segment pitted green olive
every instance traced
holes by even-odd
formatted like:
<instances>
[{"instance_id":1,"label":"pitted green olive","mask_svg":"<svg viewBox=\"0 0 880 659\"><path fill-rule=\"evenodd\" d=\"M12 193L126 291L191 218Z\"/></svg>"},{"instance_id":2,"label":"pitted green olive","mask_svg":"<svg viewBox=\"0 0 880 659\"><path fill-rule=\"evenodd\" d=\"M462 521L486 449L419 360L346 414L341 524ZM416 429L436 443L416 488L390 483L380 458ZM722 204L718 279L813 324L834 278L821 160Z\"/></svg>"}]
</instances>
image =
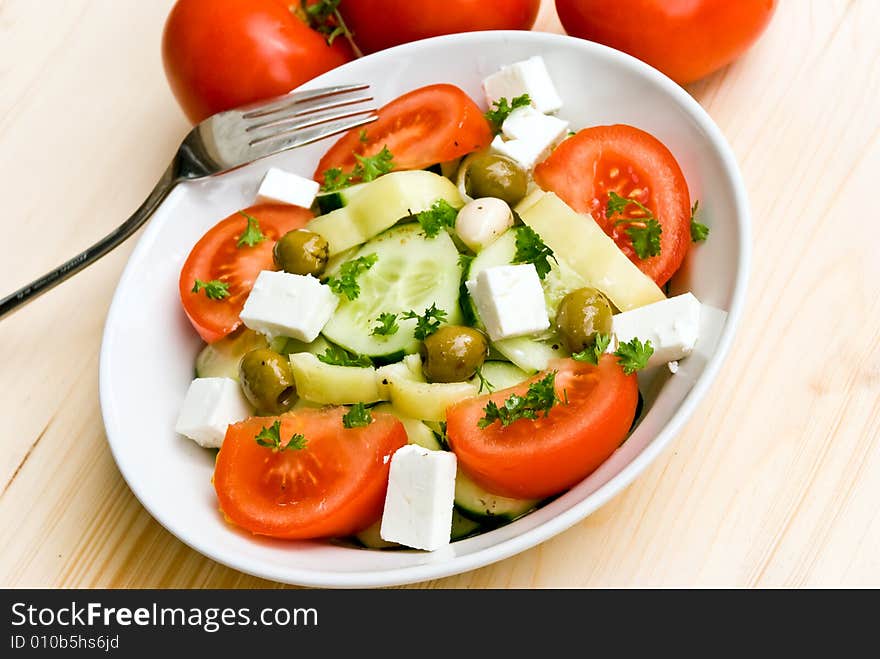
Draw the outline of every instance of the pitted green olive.
<instances>
[{"instance_id":1,"label":"pitted green olive","mask_svg":"<svg viewBox=\"0 0 880 659\"><path fill-rule=\"evenodd\" d=\"M496 154L486 153L474 156L470 161L467 168L464 181L467 194L474 198L494 197L502 200L513 206L527 194L528 178L526 174L512 159Z\"/></svg>"},{"instance_id":2,"label":"pitted green olive","mask_svg":"<svg viewBox=\"0 0 880 659\"><path fill-rule=\"evenodd\" d=\"M611 305L603 294L594 288L585 287L571 292L564 297L559 306L557 313L556 321L558 332L565 347L573 353L582 351L594 345L597 333L609 334L611 330L612 314Z\"/></svg>"},{"instance_id":3,"label":"pitted green olive","mask_svg":"<svg viewBox=\"0 0 880 659\"><path fill-rule=\"evenodd\" d=\"M323 272L329 259L329 247L328 242L322 235L306 230L295 230L287 233L278 240L274 246L273 253L275 263L278 268L292 274L320 276Z\"/></svg>"},{"instance_id":4,"label":"pitted green olive","mask_svg":"<svg viewBox=\"0 0 880 659\"><path fill-rule=\"evenodd\" d=\"M485 336L477 330L469 327L446 325L425 339L420 349L423 362L423 368L425 375L430 382L460 382L470 379L485 360L488 354L488 342Z\"/></svg>"},{"instance_id":5,"label":"pitted green olive","mask_svg":"<svg viewBox=\"0 0 880 659\"><path fill-rule=\"evenodd\" d=\"M280 414L290 409L296 400L295 382L289 360L275 351L267 349L257 349L247 353L242 357L239 367L239 377L244 394L260 414Z\"/></svg>"}]
</instances>

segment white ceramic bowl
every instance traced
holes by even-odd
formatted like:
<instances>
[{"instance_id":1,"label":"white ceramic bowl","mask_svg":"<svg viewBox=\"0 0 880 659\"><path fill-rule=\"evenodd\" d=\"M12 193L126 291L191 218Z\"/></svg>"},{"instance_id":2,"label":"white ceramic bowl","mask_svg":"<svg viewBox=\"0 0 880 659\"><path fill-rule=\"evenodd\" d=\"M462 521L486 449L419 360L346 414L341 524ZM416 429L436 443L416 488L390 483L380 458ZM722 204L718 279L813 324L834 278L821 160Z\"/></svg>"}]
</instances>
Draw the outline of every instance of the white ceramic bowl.
<instances>
[{"instance_id":1,"label":"white ceramic bowl","mask_svg":"<svg viewBox=\"0 0 880 659\"><path fill-rule=\"evenodd\" d=\"M566 104L561 114L576 128L624 122L645 129L663 141L675 155L712 231L708 241L691 252L688 262L672 283L672 292L688 289L719 312L707 315L707 325L696 354L683 361L679 374L642 382L648 410L637 429L619 450L588 478L547 506L511 524L432 553L409 551L368 551L326 542L288 542L253 537L223 522L211 483L214 454L175 434L173 427L201 343L180 308L177 286L179 271L191 247L208 228L237 209L251 205L260 176L273 164L309 177L329 141L283 154L215 179L179 186L157 211L134 251L118 285L106 323L100 362L100 394L105 426L114 457L129 486L151 514L172 533L199 552L243 572L278 581L324 587L368 587L416 582L455 574L503 559L540 543L580 521L628 485L675 437L708 389L727 354L744 301L750 251L747 200L741 177L729 146L713 121L683 89L650 67L626 55L600 45L563 36L529 32L488 32L448 36L402 46L352 62L309 83L308 87L369 81L382 104L411 89L433 83L456 83L482 104L480 81L501 65L542 54Z\"/></svg>"}]
</instances>

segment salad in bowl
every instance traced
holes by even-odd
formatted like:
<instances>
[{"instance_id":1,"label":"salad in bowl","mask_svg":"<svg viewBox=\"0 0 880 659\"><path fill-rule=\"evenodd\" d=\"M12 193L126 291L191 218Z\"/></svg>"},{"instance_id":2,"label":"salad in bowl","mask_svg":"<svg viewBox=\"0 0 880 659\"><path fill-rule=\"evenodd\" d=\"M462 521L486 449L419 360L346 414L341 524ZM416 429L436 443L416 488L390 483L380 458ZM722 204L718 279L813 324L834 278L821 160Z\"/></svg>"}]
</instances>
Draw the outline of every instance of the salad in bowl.
<instances>
[{"instance_id":1,"label":"salad in bowl","mask_svg":"<svg viewBox=\"0 0 880 659\"><path fill-rule=\"evenodd\" d=\"M286 541L324 539L372 550L408 549L434 552L527 516L582 482L623 445L642 415L646 383L670 378L700 345L707 309L691 291L669 292L667 283L709 234L678 161L664 143L645 130L627 124L573 125L565 118L565 93L540 54L506 63L480 81L483 98L473 98L456 84L436 83L412 88L380 108L378 121L342 136L322 155L311 178L274 167L265 172L253 203L212 226L192 247L179 272L179 304L203 343L193 366L196 376L180 400L174 431L217 455L211 483L204 481L227 525L242 533Z\"/></svg>"}]
</instances>

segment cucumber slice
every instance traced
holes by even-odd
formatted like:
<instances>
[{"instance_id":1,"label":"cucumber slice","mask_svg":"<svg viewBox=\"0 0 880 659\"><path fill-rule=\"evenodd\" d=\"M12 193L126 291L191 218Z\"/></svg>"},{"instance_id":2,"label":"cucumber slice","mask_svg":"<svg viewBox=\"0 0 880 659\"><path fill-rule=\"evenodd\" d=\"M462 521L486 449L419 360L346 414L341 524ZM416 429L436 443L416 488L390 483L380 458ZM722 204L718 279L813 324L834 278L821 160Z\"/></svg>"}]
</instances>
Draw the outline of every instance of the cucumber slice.
<instances>
[{"instance_id":1,"label":"cucumber slice","mask_svg":"<svg viewBox=\"0 0 880 659\"><path fill-rule=\"evenodd\" d=\"M319 214L323 215L331 212L348 205L356 194L363 189L366 184L357 184L344 189L331 192L320 193L315 200L316 207Z\"/></svg>"},{"instance_id":2,"label":"cucumber slice","mask_svg":"<svg viewBox=\"0 0 880 659\"><path fill-rule=\"evenodd\" d=\"M359 533L355 534L354 538L367 549L388 549L402 547L397 543L391 542L383 540L380 535L381 523L381 518Z\"/></svg>"},{"instance_id":3,"label":"cucumber slice","mask_svg":"<svg viewBox=\"0 0 880 659\"><path fill-rule=\"evenodd\" d=\"M535 230L555 253L558 259L569 266L582 277L584 284L602 291L620 311L626 311L666 299L665 295L653 280L639 270L589 215L577 213L553 193L544 193L541 197L535 192L516 208L524 223Z\"/></svg>"},{"instance_id":4,"label":"cucumber slice","mask_svg":"<svg viewBox=\"0 0 880 659\"><path fill-rule=\"evenodd\" d=\"M530 500L516 499L490 493L478 485L459 468L456 477L454 504L464 515L478 521L484 521L488 518L507 521L514 520L535 508L539 500Z\"/></svg>"},{"instance_id":5,"label":"cucumber slice","mask_svg":"<svg viewBox=\"0 0 880 659\"><path fill-rule=\"evenodd\" d=\"M206 345L197 356L195 364L196 376L200 378L211 377L226 377L239 381L239 363L243 355L251 350L267 348L269 344L265 336L249 329L245 328L212 344Z\"/></svg>"},{"instance_id":6,"label":"cucumber slice","mask_svg":"<svg viewBox=\"0 0 880 659\"><path fill-rule=\"evenodd\" d=\"M430 208L433 203L440 199L444 199L457 209L464 204L456 187L450 180L431 172L416 170L389 173L363 186L345 206L311 221L306 228L322 235L327 239L331 256L363 243L396 224L401 219Z\"/></svg>"},{"instance_id":7,"label":"cucumber slice","mask_svg":"<svg viewBox=\"0 0 880 659\"><path fill-rule=\"evenodd\" d=\"M481 372L486 381L493 387L493 390L500 390L512 387L528 379L529 374L511 363L500 361L486 361L481 368ZM479 380L475 383L479 386Z\"/></svg>"},{"instance_id":8,"label":"cucumber slice","mask_svg":"<svg viewBox=\"0 0 880 659\"><path fill-rule=\"evenodd\" d=\"M481 531L481 524L478 522L462 515L458 510L454 509L452 517L451 540L456 541L476 534Z\"/></svg>"},{"instance_id":9,"label":"cucumber slice","mask_svg":"<svg viewBox=\"0 0 880 659\"><path fill-rule=\"evenodd\" d=\"M313 341L308 343L289 337L277 337L283 339L283 343L277 347L276 351L283 355L288 355L305 352L315 355L323 354L326 349L330 347L330 343L320 335Z\"/></svg>"},{"instance_id":10,"label":"cucumber slice","mask_svg":"<svg viewBox=\"0 0 880 659\"><path fill-rule=\"evenodd\" d=\"M436 438L433 431L421 421L402 414L389 403L382 403L372 408L376 413L384 412L392 414L398 418L404 426L410 444L416 444L430 450L444 450Z\"/></svg>"},{"instance_id":11,"label":"cucumber slice","mask_svg":"<svg viewBox=\"0 0 880 659\"><path fill-rule=\"evenodd\" d=\"M478 391L478 385L471 382L441 383L426 383L422 375L421 365L416 372L413 365L419 356L413 356L406 362L401 362L384 367L376 371L381 395L387 392L391 402L397 412L408 417L425 421L444 421L446 408L451 405L464 399L476 396Z\"/></svg>"},{"instance_id":12,"label":"cucumber slice","mask_svg":"<svg viewBox=\"0 0 880 659\"><path fill-rule=\"evenodd\" d=\"M388 361L399 359L404 355L417 352L420 343L413 335L417 320L398 320L399 330L390 336L371 335L378 316L384 312L399 314L411 310L421 313L433 304L447 312L447 323L459 324L461 316L458 304L460 270L457 251L449 235L443 232L431 239L425 238L418 223L408 223L390 230L368 242L357 254L358 258L372 254L378 255L376 263L357 278L361 294L354 300L342 299L336 311L323 330L323 334L331 341L353 352Z\"/></svg>"},{"instance_id":13,"label":"cucumber slice","mask_svg":"<svg viewBox=\"0 0 880 659\"><path fill-rule=\"evenodd\" d=\"M289 357L296 385L297 392L300 397L314 403L337 405L353 404L359 402L370 403L382 400L377 385L375 368L351 367L321 363L316 356L308 352L291 354Z\"/></svg>"},{"instance_id":14,"label":"cucumber slice","mask_svg":"<svg viewBox=\"0 0 880 659\"><path fill-rule=\"evenodd\" d=\"M555 336L551 336L541 339L535 339L528 337L518 337L497 341L492 344L498 352L522 370L531 375L546 369L551 360L571 356Z\"/></svg>"}]
</instances>

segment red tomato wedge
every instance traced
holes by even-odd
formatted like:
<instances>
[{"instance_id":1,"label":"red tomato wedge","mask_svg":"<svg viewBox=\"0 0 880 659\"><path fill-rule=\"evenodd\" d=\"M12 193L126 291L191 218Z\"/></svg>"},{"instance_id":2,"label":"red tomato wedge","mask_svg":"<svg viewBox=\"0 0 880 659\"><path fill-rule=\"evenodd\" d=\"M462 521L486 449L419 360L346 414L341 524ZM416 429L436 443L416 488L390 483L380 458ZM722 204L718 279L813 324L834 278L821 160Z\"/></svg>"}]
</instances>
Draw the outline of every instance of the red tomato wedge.
<instances>
[{"instance_id":1,"label":"red tomato wedge","mask_svg":"<svg viewBox=\"0 0 880 659\"><path fill-rule=\"evenodd\" d=\"M568 359L554 361L549 368L556 371L555 388L560 399L569 403L556 404L545 418L517 420L505 428L498 421L483 429L477 426L490 399L500 406L513 394L526 395L529 385L543 378L546 372L514 387L457 403L447 410L447 430L450 446L456 454L460 466L478 483L491 492L515 498L540 499L559 493L573 486L601 465L625 439L634 419L638 401L638 386L635 374L626 376L614 356L604 355L597 366Z\"/></svg>"},{"instance_id":2,"label":"red tomato wedge","mask_svg":"<svg viewBox=\"0 0 880 659\"><path fill-rule=\"evenodd\" d=\"M255 534L287 539L309 539L352 535L372 524L382 514L392 454L407 443L406 431L400 421L390 414L373 413L373 422L368 426L346 429L341 421L346 408L306 409L276 417L254 417L229 427L217 459L213 481L221 509L229 521ZM306 445L301 450L276 450L259 445L254 438L262 429L271 426L276 420L281 422L280 440L284 446L295 433L304 434Z\"/></svg>"},{"instance_id":3,"label":"red tomato wedge","mask_svg":"<svg viewBox=\"0 0 880 659\"><path fill-rule=\"evenodd\" d=\"M219 340L241 325L239 315L257 277L262 270L275 270L272 252L275 242L288 231L301 228L313 217L311 212L305 209L287 205L265 204L247 208L228 217L210 229L194 246L182 268L179 283L179 291L184 310L193 326L202 338L209 343ZM209 299L204 291L195 294L192 290L196 279L206 282L218 280L228 284L230 294L222 299ZM266 239L252 247L245 245L237 246L238 239L248 226L248 220L242 213L256 218Z\"/></svg>"},{"instance_id":4,"label":"red tomato wedge","mask_svg":"<svg viewBox=\"0 0 880 659\"><path fill-rule=\"evenodd\" d=\"M322 158L315 172L314 179L323 182L324 172L333 167L350 173L357 163L355 155L373 156L386 146L393 155L394 170L422 169L437 163L448 161L487 147L493 138L491 129L481 110L467 94L458 87L447 84L437 84L416 89L392 101L379 110L379 119L365 128L352 130L339 139Z\"/></svg>"},{"instance_id":5,"label":"red tomato wedge","mask_svg":"<svg viewBox=\"0 0 880 659\"><path fill-rule=\"evenodd\" d=\"M661 142L647 132L628 125L589 127L566 140L535 170L535 180L543 190L554 192L576 211L590 214L633 262L660 286L664 285L681 265L690 245L690 197L686 181L674 156ZM626 230L628 225L615 223L624 217L635 219L641 211L632 203L623 215L616 214L610 220L605 213L611 191L623 197L636 199L652 211L662 228L659 255L642 259L636 254Z\"/></svg>"}]
</instances>

